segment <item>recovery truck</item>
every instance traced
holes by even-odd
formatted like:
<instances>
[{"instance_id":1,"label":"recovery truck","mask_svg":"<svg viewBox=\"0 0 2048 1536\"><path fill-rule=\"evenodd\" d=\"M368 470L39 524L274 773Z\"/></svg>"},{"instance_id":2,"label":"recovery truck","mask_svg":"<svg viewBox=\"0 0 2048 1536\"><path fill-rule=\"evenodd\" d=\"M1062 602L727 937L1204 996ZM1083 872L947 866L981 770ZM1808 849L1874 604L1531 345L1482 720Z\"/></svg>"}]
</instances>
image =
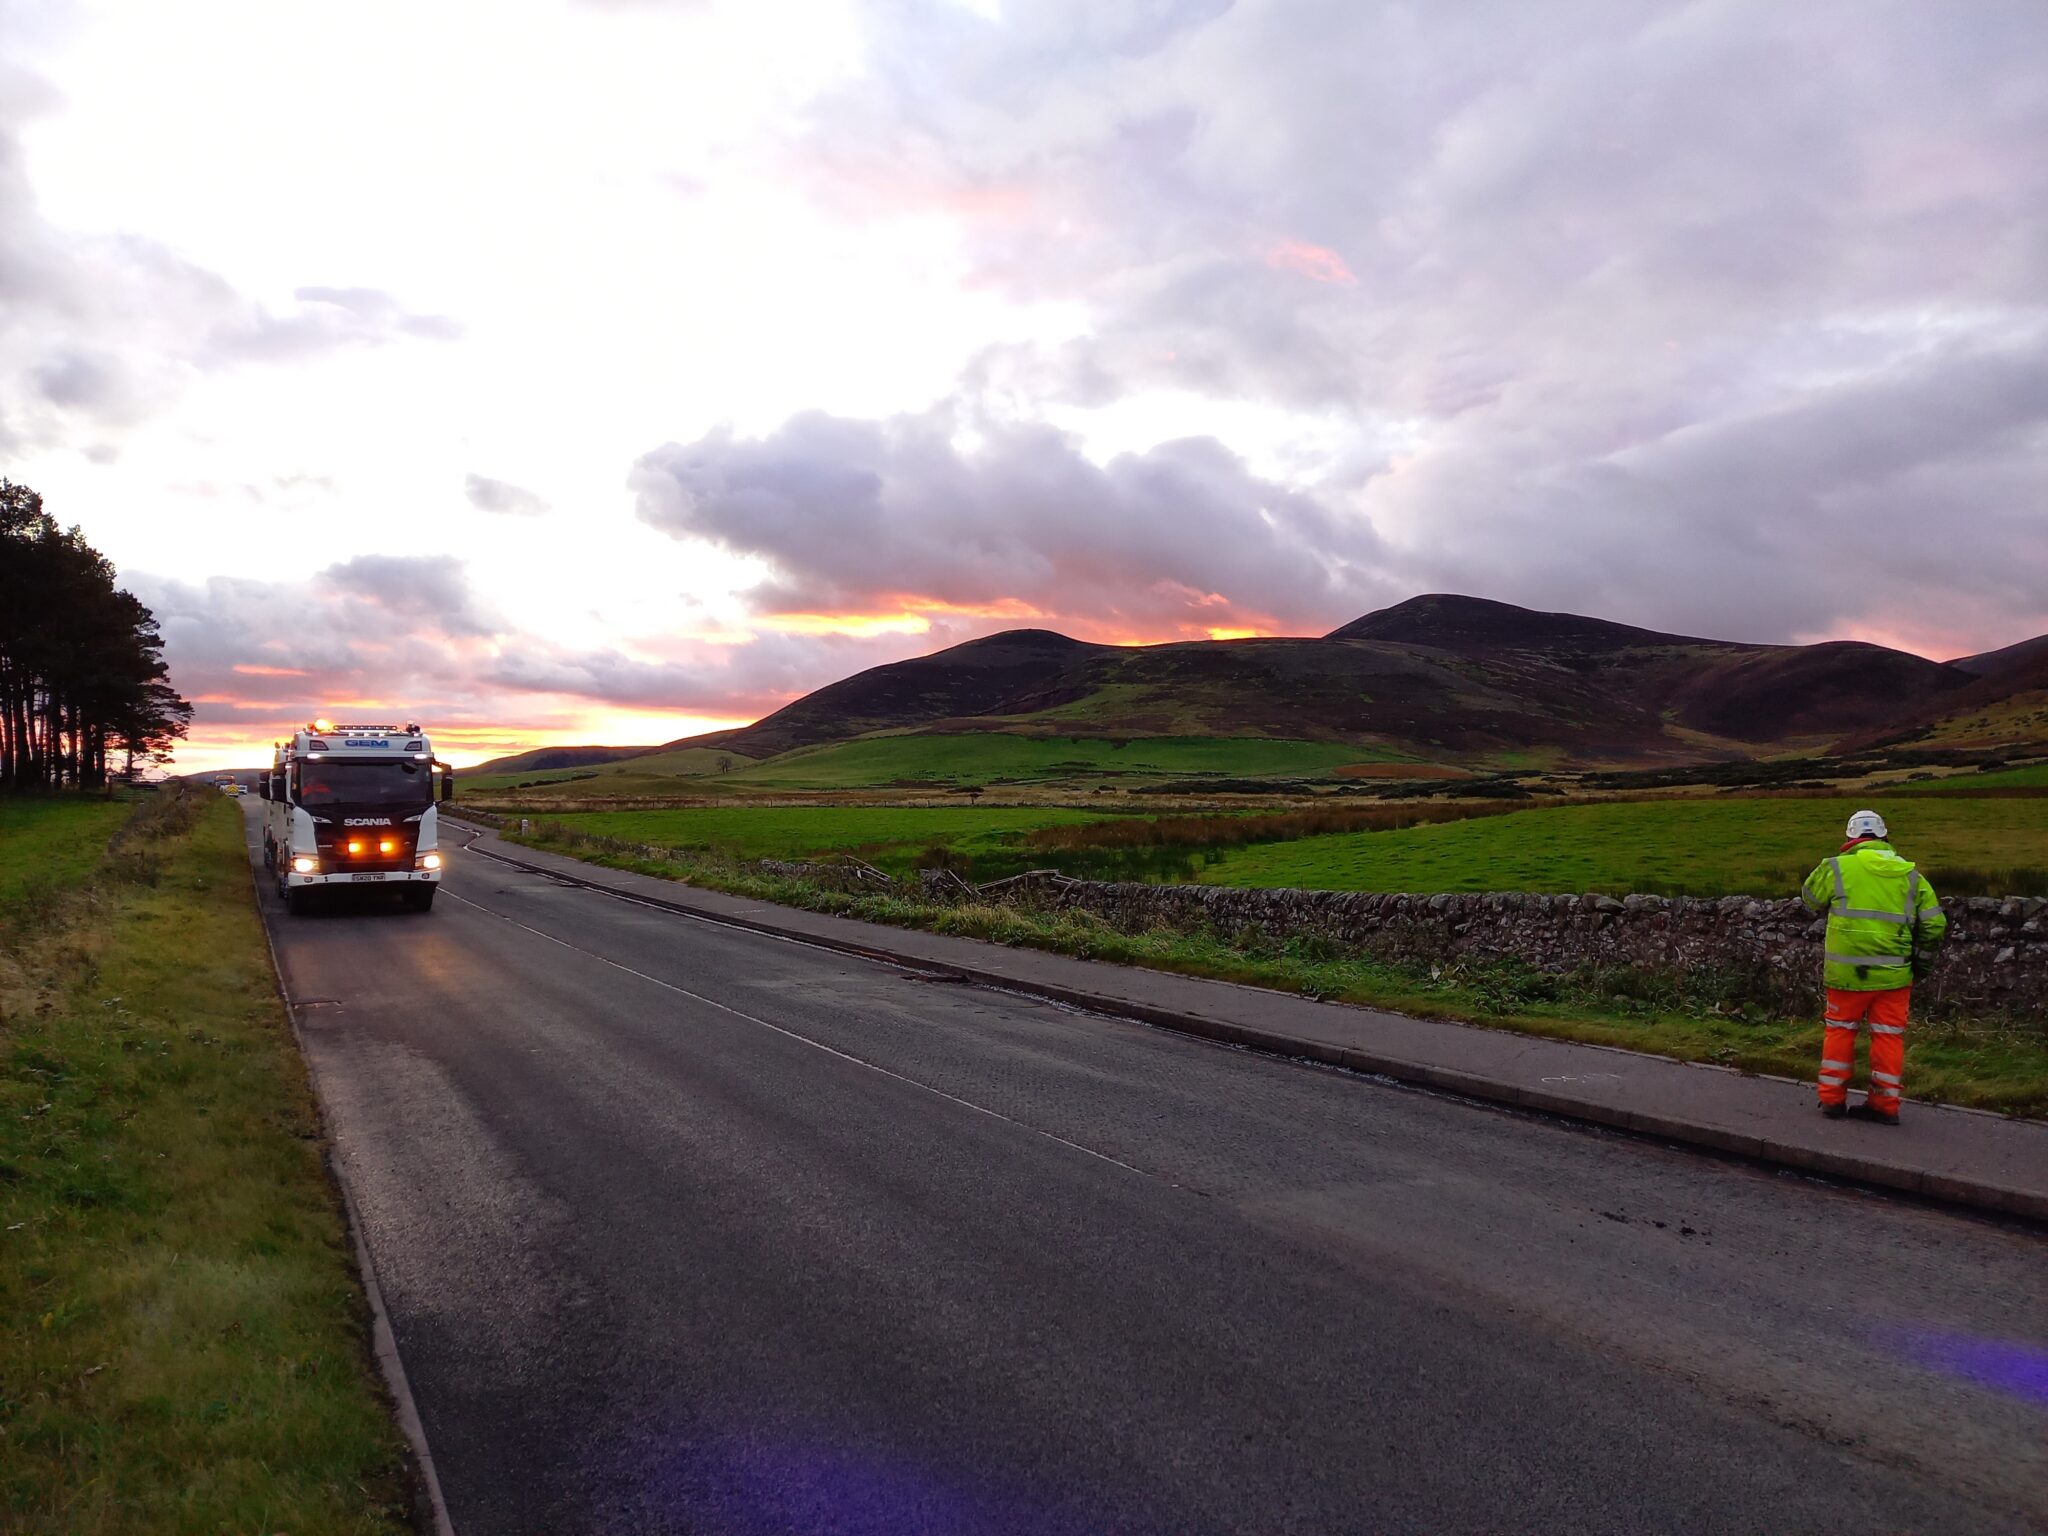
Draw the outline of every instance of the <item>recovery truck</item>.
<instances>
[{"instance_id":1,"label":"recovery truck","mask_svg":"<svg viewBox=\"0 0 2048 1536\"><path fill-rule=\"evenodd\" d=\"M323 720L310 723L277 745L271 770L258 786L265 802L263 854L289 912L305 914L322 889L338 886L395 887L408 909L430 910L444 867L438 836L437 802L453 799L453 769L436 759L418 724L399 726L333 725Z\"/></svg>"}]
</instances>

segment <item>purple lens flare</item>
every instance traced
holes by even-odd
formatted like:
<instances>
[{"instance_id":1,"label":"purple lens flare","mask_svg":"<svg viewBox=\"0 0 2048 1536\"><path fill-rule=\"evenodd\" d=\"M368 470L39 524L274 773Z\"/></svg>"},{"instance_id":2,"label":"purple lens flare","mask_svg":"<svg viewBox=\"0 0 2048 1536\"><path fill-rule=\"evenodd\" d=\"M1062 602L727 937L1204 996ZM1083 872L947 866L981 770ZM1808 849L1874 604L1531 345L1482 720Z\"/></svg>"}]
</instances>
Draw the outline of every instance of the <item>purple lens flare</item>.
<instances>
[{"instance_id":1,"label":"purple lens flare","mask_svg":"<svg viewBox=\"0 0 2048 1536\"><path fill-rule=\"evenodd\" d=\"M2048 1405L2048 1346L1958 1333L1917 1331L1899 1334L1898 1341L1909 1356L1922 1366L2037 1404Z\"/></svg>"}]
</instances>

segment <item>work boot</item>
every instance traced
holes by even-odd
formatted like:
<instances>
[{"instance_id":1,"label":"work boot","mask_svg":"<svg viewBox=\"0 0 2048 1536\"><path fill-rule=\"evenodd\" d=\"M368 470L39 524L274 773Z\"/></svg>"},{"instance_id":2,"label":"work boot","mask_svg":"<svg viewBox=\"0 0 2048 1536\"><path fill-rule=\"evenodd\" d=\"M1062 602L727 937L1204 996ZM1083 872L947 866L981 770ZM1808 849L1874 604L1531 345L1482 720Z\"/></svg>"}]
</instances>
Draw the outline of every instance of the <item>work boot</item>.
<instances>
[{"instance_id":1,"label":"work boot","mask_svg":"<svg viewBox=\"0 0 2048 1536\"><path fill-rule=\"evenodd\" d=\"M1855 1110L1856 1115L1880 1125L1896 1128L1900 1122L1899 1112L1881 1110L1866 1102Z\"/></svg>"},{"instance_id":2,"label":"work boot","mask_svg":"<svg viewBox=\"0 0 2048 1536\"><path fill-rule=\"evenodd\" d=\"M1846 1117L1848 1113L1848 1107L1846 1103L1824 1103L1820 1106L1824 1117L1831 1119L1840 1119Z\"/></svg>"}]
</instances>

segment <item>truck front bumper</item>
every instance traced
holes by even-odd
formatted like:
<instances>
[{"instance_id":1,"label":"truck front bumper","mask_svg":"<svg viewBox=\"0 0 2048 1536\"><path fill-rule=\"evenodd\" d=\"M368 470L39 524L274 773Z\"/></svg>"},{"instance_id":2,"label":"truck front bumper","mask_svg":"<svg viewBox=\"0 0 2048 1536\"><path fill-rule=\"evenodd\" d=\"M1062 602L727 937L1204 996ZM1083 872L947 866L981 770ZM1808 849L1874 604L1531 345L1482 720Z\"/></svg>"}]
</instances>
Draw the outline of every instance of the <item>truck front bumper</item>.
<instances>
[{"instance_id":1,"label":"truck front bumper","mask_svg":"<svg viewBox=\"0 0 2048 1536\"><path fill-rule=\"evenodd\" d=\"M338 870L306 874L287 872L285 876L286 889L352 885L365 886L376 885L439 884L445 870L354 871Z\"/></svg>"}]
</instances>

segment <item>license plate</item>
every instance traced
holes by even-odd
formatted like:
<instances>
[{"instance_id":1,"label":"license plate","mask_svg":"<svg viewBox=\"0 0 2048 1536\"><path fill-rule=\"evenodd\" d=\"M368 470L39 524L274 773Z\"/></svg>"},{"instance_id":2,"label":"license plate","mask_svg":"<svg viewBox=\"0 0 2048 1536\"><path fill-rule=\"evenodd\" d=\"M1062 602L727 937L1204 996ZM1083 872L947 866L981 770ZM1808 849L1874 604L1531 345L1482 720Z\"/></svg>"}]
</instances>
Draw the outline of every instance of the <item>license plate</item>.
<instances>
[{"instance_id":1,"label":"license plate","mask_svg":"<svg viewBox=\"0 0 2048 1536\"><path fill-rule=\"evenodd\" d=\"M382 881L388 878L386 874L375 872L360 872L352 874L350 878L354 882L375 882Z\"/></svg>"}]
</instances>

